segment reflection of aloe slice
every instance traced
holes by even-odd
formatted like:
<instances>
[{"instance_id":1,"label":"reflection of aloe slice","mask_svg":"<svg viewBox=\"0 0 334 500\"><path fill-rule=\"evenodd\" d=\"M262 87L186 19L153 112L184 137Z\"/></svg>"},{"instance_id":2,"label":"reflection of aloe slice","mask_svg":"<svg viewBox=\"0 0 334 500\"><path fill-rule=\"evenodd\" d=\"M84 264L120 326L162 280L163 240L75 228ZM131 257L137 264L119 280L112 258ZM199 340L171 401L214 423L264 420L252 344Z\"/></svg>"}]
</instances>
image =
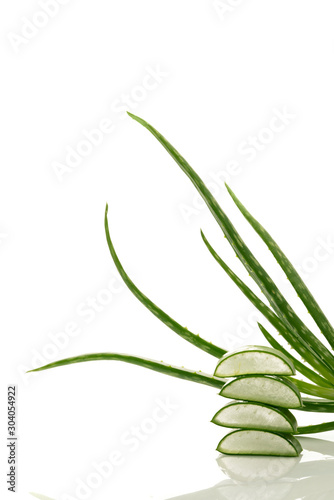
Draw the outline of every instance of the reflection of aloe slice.
<instances>
[{"instance_id":1,"label":"reflection of aloe slice","mask_svg":"<svg viewBox=\"0 0 334 500\"><path fill-rule=\"evenodd\" d=\"M334 445L333 441L315 438L313 437L303 437L298 439L303 443L303 448L308 451L313 452L332 457L334 457Z\"/></svg>"},{"instance_id":2,"label":"reflection of aloe slice","mask_svg":"<svg viewBox=\"0 0 334 500\"><path fill-rule=\"evenodd\" d=\"M328 459L327 455L334 455L334 442L313 438L300 438L304 449L303 457L261 457L220 455L216 462L229 479L225 479L211 488L168 499L169 500L293 500L299 499L318 500L333 500L334 483L333 466L334 460ZM318 460L309 460L314 457L313 451L318 453Z\"/></svg>"},{"instance_id":3,"label":"reflection of aloe slice","mask_svg":"<svg viewBox=\"0 0 334 500\"><path fill-rule=\"evenodd\" d=\"M187 494L175 497L168 499L169 500L223 500L228 498L222 495L220 487L213 487L208 489L207 489Z\"/></svg>"},{"instance_id":4,"label":"reflection of aloe slice","mask_svg":"<svg viewBox=\"0 0 334 500\"><path fill-rule=\"evenodd\" d=\"M293 487L291 491L291 496L287 497L288 498L284 500L295 500L296 498L300 498L304 500L333 500L333 493L334 489L333 478L333 473L325 476L320 475L318 476L306 477L299 481L292 483Z\"/></svg>"},{"instance_id":5,"label":"reflection of aloe slice","mask_svg":"<svg viewBox=\"0 0 334 500\"><path fill-rule=\"evenodd\" d=\"M52 499L51 498L44 495L43 495L36 493L31 492L30 495L31 495L36 498L40 500L54 500Z\"/></svg>"},{"instance_id":6,"label":"reflection of aloe slice","mask_svg":"<svg viewBox=\"0 0 334 500\"><path fill-rule=\"evenodd\" d=\"M212 488L183 495L168 499L169 500L266 500L294 500L298 499L309 500L332 500L333 486L332 476L328 475L327 477L322 476L318 477L309 477L294 481L282 479L270 483L260 480L249 483L237 483L227 480Z\"/></svg>"},{"instance_id":7,"label":"reflection of aloe slice","mask_svg":"<svg viewBox=\"0 0 334 500\"><path fill-rule=\"evenodd\" d=\"M176 497L167 500L258 500L262 498L266 500L292 500L292 497L288 496L292 488L292 484L288 482L277 482L270 484L271 483L256 482L253 484L236 484L231 481L224 481L221 484L209 489L196 492Z\"/></svg>"},{"instance_id":8,"label":"reflection of aloe slice","mask_svg":"<svg viewBox=\"0 0 334 500\"><path fill-rule=\"evenodd\" d=\"M331 476L332 480L331 484L334 492L334 477L333 473L334 469L334 459L327 459L322 461L320 468L319 465L319 460L317 460L300 463L296 469L296 472L293 468L290 472L286 473L288 477L293 478L323 476Z\"/></svg>"},{"instance_id":9,"label":"reflection of aloe slice","mask_svg":"<svg viewBox=\"0 0 334 500\"><path fill-rule=\"evenodd\" d=\"M220 487L218 491L219 496L217 495L216 499L237 500L259 500L264 497L267 500L285 500L290 497L288 496L292 488L292 484L288 482L264 483L261 482L247 485L243 484L225 484Z\"/></svg>"},{"instance_id":10,"label":"reflection of aloe slice","mask_svg":"<svg viewBox=\"0 0 334 500\"><path fill-rule=\"evenodd\" d=\"M300 462L300 456L296 457L269 457L263 456L258 457L240 456L220 455L217 460L217 463L220 468L226 475L232 479L243 482L247 482L260 480L269 481L273 481L285 476Z\"/></svg>"}]
</instances>

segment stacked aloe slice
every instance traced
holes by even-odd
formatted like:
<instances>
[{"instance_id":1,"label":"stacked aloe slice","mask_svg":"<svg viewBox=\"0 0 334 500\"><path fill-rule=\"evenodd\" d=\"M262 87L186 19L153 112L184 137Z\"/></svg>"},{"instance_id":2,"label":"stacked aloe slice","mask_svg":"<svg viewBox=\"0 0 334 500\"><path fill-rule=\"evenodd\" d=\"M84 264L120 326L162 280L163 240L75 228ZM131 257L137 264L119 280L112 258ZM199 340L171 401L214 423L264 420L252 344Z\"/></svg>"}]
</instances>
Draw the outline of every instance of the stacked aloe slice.
<instances>
[{"instance_id":1,"label":"stacked aloe slice","mask_svg":"<svg viewBox=\"0 0 334 500\"><path fill-rule=\"evenodd\" d=\"M276 349L262 346L246 346L241 349L229 352L222 357L217 365L214 376L220 378L230 378L223 386L219 394L232 400L216 413L211 421L217 425L235 429L224 436L218 445L217 450L227 454L298 456L302 450L300 443L293 435L297 430L297 422L290 410L302 407L302 400L298 389L288 377L295 374L295 369L290 359Z\"/></svg>"}]
</instances>

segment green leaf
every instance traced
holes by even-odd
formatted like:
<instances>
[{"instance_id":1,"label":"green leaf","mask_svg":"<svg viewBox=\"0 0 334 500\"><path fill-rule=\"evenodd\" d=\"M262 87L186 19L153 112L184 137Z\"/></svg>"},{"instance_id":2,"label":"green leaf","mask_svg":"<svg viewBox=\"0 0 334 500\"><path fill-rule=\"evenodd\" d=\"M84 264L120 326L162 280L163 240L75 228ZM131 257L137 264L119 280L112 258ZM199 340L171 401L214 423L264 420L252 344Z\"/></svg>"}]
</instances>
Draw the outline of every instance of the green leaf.
<instances>
[{"instance_id":1,"label":"green leaf","mask_svg":"<svg viewBox=\"0 0 334 500\"><path fill-rule=\"evenodd\" d=\"M166 364L166 363L131 355L116 353L94 353L90 354L81 355L60 360L29 371L30 372L35 372L57 367L78 363L91 361L110 360L121 361L150 369L158 372L164 374L190 381L199 383L213 387L220 388L224 385L225 380L216 378L208 374Z\"/></svg>"},{"instance_id":2,"label":"green leaf","mask_svg":"<svg viewBox=\"0 0 334 500\"><path fill-rule=\"evenodd\" d=\"M299 410L309 412L334 413L334 401L332 400L322 399L302 398L303 406L297 409Z\"/></svg>"},{"instance_id":3,"label":"green leaf","mask_svg":"<svg viewBox=\"0 0 334 500\"><path fill-rule=\"evenodd\" d=\"M315 336L299 318L285 299L273 281L246 245L216 200L198 175L189 164L171 144L153 127L144 120L128 112L128 115L145 127L156 138L172 157L191 181L205 202L220 227L239 258L251 276L260 288L270 303L276 313L285 325L299 341L302 336L313 350L319 362L326 369L320 373L324 373L325 370L329 374L327 378L334 382L334 356Z\"/></svg>"},{"instance_id":4,"label":"green leaf","mask_svg":"<svg viewBox=\"0 0 334 500\"><path fill-rule=\"evenodd\" d=\"M139 366L170 376L220 389L225 385L226 379L217 378L208 374L199 371L195 371L180 367L173 366L163 362L126 354L114 353L91 353L63 359L29 371L27 372L37 372L49 369L83 362L104 360L121 361ZM319 399L302 398L302 406L296 409L304 411L325 412L334 412L334 401L323 399ZM296 383L295 379L293 382Z\"/></svg>"},{"instance_id":5,"label":"green leaf","mask_svg":"<svg viewBox=\"0 0 334 500\"><path fill-rule=\"evenodd\" d=\"M239 210L268 247L282 269L295 290L316 323L330 344L333 349L334 347L334 329L311 293L290 261L286 256L281 249L266 230L249 212L236 196L227 184L226 185L227 189L232 198Z\"/></svg>"},{"instance_id":6,"label":"green leaf","mask_svg":"<svg viewBox=\"0 0 334 500\"><path fill-rule=\"evenodd\" d=\"M298 388L300 392L310 395L328 399L334 399L334 388L330 389L331 388L322 387L297 379L294 377L288 377Z\"/></svg>"},{"instance_id":7,"label":"green leaf","mask_svg":"<svg viewBox=\"0 0 334 500\"><path fill-rule=\"evenodd\" d=\"M266 339L274 348L279 350L289 358L293 363L297 371L298 371L310 380L319 385L325 387L333 388L333 385L328 382L328 381L312 370L300 361L293 356L277 342L265 328L259 322L258 324L260 329Z\"/></svg>"},{"instance_id":8,"label":"green leaf","mask_svg":"<svg viewBox=\"0 0 334 500\"><path fill-rule=\"evenodd\" d=\"M184 339L204 351L218 358L222 357L226 352L225 350L203 339L199 336L189 331L187 328L183 327L162 310L140 291L127 274L124 269L117 255L113 244L111 240L108 223L108 204L105 211L105 231L110 253L117 269L125 284L133 294L147 309L172 330Z\"/></svg>"},{"instance_id":9,"label":"green leaf","mask_svg":"<svg viewBox=\"0 0 334 500\"><path fill-rule=\"evenodd\" d=\"M275 313L265 304L254 293L232 270L220 257L210 244L202 231L201 230L201 235L204 242L209 251L216 261L250 301L264 316L294 348L294 349L314 367L317 369L329 379L334 381L334 378L330 372L321 364L313 348L309 347L307 340L300 336L296 338ZM327 384L331 387L331 384Z\"/></svg>"},{"instance_id":10,"label":"green leaf","mask_svg":"<svg viewBox=\"0 0 334 500\"><path fill-rule=\"evenodd\" d=\"M304 434L317 433L329 431L334 430L334 421L330 421L332 422L326 422L324 423L298 427L297 432L294 432L294 434L298 434L299 435Z\"/></svg>"}]
</instances>

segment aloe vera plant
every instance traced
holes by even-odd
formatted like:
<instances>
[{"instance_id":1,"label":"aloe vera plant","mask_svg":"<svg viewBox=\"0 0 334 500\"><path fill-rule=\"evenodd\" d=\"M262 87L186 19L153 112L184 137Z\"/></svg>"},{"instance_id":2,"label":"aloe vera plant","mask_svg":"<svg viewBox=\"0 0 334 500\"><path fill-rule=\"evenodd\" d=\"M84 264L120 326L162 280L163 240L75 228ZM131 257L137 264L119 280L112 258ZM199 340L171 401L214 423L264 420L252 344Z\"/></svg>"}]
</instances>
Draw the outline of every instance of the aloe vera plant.
<instances>
[{"instance_id":1,"label":"aloe vera plant","mask_svg":"<svg viewBox=\"0 0 334 500\"><path fill-rule=\"evenodd\" d=\"M269 234L253 217L246 209L227 185L227 190L238 208L263 241L274 256L331 348L327 347L301 320L266 271L247 246L219 204L198 175L180 154L157 130L144 120L128 112L130 117L145 127L161 144L191 181L205 202L237 256L268 301L269 307L240 279L215 251L202 231L202 239L211 254L220 266L249 300L304 361L299 360L289 352L259 323L259 327L265 338L276 352L276 356L282 360L291 369L286 374L293 374L295 369L311 382L307 382L297 377L287 377L279 383L295 395L294 409L303 411L334 413L334 356L331 349L334 345L334 330L318 304L286 256ZM171 366L165 363L125 354L113 353L94 353L63 359L31 371L38 371L70 364L98 360L115 360L138 365L165 374L217 388L231 396L229 389L234 384L218 376L190 370L184 368ZM140 291L125 271L120 261L111 238L108 221L108 204L105 211L105 232L111 256L125 284L141 303L169 328L185 340L207 353L220 360L227 352L224 348L215 345L183 327ZM334 429L334 421L321 424L293 428L293 434L317 433ZM294 454L299 452L298 444L291 434L285 437L280 435L270 435L271 439L290 447ZM299 392L322 399L300 398ZM269 376L268 381L278 381L279 377ZM245 436L247 432L240 432L232 436ZM264 438L263 450L268 444ZM246 442L245 449L249 447Z\"/></svg>"}]
</instances>

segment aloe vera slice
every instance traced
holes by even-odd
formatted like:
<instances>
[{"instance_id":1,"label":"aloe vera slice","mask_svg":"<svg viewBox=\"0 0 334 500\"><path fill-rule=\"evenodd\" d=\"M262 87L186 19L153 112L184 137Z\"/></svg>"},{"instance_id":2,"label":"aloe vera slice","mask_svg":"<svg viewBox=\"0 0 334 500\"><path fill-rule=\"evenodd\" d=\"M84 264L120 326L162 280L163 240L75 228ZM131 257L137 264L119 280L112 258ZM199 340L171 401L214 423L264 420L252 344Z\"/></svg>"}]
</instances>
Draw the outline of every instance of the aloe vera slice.
<instances>
[{"instance_id":1,"label":"aloe vera slice","mask_svg":"<svg viewBox=\"0 0 334 500\"><path fill-rule=\"evenodd\" d=\"M266 430L278 432L285 432L297 435L326 432L334 430L334 421L327 422L311 425L297 427L297 422L294 416L289 410L285 408L269 406L262 403L242 401L232 401L226 405L216 413L211 421L215 424L223 427L232 428L240 428Z\"/></svg>"},{"instance_id":2,"label":"aloe vera slice","mask_svg":"<svg viewBox=\"0 0 334 500\"><path fill-rule=\"evenodd\" d=\"M295 369L291 361L286 356L276 349L264 346L249 345L227 353L221 358L216 367L214 375L217 377L231 377L246 374L262 374L285 375L291 375L295 374Z\"/></svg>"},{"instance_id":3,"label":"aloe vera slice","mask_svg":"<svg viewBox=\"0 0 334 500\"><path fill-rule=\"evenodd\" d=\"M278 456L297 456L301 453L302 449L301 445L298 440L289 434L284 434L262 430L249 430L239 429L229 433L222 439L218 445L217 450L222 453L232 455L255 455Z\"/></svg>"},{"instance_id":4,"label":"aloe vera slice","mask_svg":"<svg viewBox=\"0 0 334 500\"><path fill-rule=\"evenodd\" d=\"M272 375L244 375L234 378L226 383L220 392L220 395L229 398L240 400L254 401L276 406L287 408L297 408L301 407L302 403L300 394L296 386L288 379Z\"/></svg>"},{"instance_id":5,"label":"aloe vera slice","mask_svg":"<svg viewBox=\"0 0 334 500\"><path fill-rule=\"evenodd\" d=\"M271 431L293 433L297 432L297 421L291 412L285 408L273 407L258 402L234 401L227 404L214 415L212 422L218 425L232 428L263 429Z\"/></svg>"}]
</instances>

